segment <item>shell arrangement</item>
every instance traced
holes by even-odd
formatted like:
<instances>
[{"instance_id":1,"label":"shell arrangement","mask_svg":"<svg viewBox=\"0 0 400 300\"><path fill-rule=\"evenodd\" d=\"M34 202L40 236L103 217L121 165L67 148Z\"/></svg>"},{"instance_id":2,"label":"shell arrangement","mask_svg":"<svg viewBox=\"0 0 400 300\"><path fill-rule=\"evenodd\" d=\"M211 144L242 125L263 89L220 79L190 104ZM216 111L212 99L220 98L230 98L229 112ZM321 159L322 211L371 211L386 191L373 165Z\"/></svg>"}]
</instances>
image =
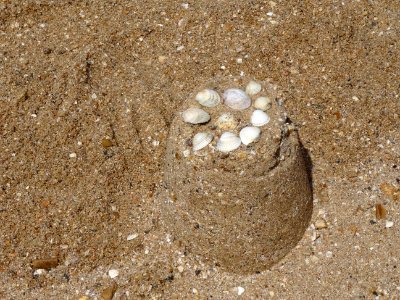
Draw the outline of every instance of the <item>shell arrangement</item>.
<instances>
[{"instance_id":1,"label":"shell arrangement","mask_svg":"<svg viewBox=\"0 0 400 300\"><path fill-rule=\"evenodd\" d=\"M211 121L211 116L206 110L223 104L226 108L226 112L222 113L214 122L214 126L221 130L221 134L218 138L210 131L199 131L191 138L192 150L196 152L207 147L212 141L216 140L216 149L221 152L228 153L237 149L243 144L247 146L258 141L262 132L262 127L267 125L270 121L270 116L265 112L272 107L272 102L270 98L262 93L263 88L260 83L252 80L247 85L244 90L237 88L227 88L221 96L217 91L207 88L202 90L197 93L194 100L200 104L203 108L191 107L184 111L181 116L185 122L197 126L207 123ZM247 126L241 128L238 135L234 133L238 126L239 122L229 110L235 112L249 109L253 109Z\"/></svg>"}]
</instances>

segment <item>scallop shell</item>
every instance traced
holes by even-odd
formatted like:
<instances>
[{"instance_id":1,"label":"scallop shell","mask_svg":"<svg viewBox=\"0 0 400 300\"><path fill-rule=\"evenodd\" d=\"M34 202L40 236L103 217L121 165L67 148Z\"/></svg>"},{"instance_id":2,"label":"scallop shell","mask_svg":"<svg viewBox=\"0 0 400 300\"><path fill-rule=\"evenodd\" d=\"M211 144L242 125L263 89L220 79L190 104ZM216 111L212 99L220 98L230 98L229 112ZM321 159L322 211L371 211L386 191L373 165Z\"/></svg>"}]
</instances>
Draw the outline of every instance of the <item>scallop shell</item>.
<instances>
[{"instance_id":1,"label":"scallop shell","mask_svg":"<svg viewBox=\"0 0 400 300\"><path fill-rule=\"evenodd\" d=\"M260 92L262 88L260 84L254 81L250 81L246 87L246 93L251 96L255 95Z\"/></svg>"},{"instance_id":2,"label":"scallop shell","mask_svg":"<svg viewBox=\"0 0 400 300\"><path fill-rule=\"evenodd\" d=\"M267 124L270 120L270 118L264 111L260 110L256 110L252 113L251 120L252 125L257 126L259 127Z\"/></svg>"},{"instance_id":3,"label":"scallop shell","mask_svg":"<svg viewBox=\"0 0 400 300\"><path fill-rule=\"evenodd\" d=\"M185 122L193 124L199 124L208 122L210 119L210 115L205 111L201 109L197 108L189 108L182 113L182 116Z\"/></svg>"},{"instance_id":4,"label":"scallop shell","mask_svg":"<svg viewBox=\"0 0 400 300\"><path fill-rule=\"evenodd\" d=\"M217 143L216 147L218 151L225 152L229 152L234 150L240 147L241 143L241 139L236 135L234 133L228 132L224 132L221 136Z\"/></svg>"},{"instance_id":5,"label":"scallop shell","mask_svg":"<svg viewBox=\"0 0 400 300\"><path fill-rule=\"evenodd\" d=\"M223 130L229 130L237 128L238 122L234 116L230 113L224 113L218 118L215 124L217 127Z\"/></svg>"},{"instance_id":6,"label":"scallop shell","mask_svg":"<svg viewBox=\"0 0 400 300\"><path fill-rule=\"evenodd\" d=\"M192 141L193 147L193 151L197 151L204 148L205 147L209 144L210 144L214 137L212 133L206 132L199 132L194 136Z\"/></svg>"},{"instance_id":7,"label":"scallop shell","mask_svg":"<svg viewBox=\"0 0 400 300\"><path fill-rule=\"evenodd\" d=\"M224 104L233 109L238 110L243 110L247 108L251 105L251 100L246 93L242 90L234 88L230 89L228 89L223 93Z\"/></svg>"},{"instance_id":8,"label":"scallop shell","mask_svg":"<svg viewBox=\"0 0 400 300\"><path fill-rule=\"evenodd\" d=\"M216 106L221 102L221 98L219 94L215 91L211 89L204 89L197 94L195 98L201 105L208 107L212 107Z\"/></svg>"},{"instance_id":9,"label":"scallop shell","mask_svg":"<svg viewBox=\"0 0 400 300\"><path fill-rule=\"evenodd\" d=\"M246 127L241 130L239 135L241 140L243 144L247 145L258 140L260 136L261 132L261 129L257 127L248 126L250 127Z\"/></svg>"},{"instance_id":10,"label":"scallop shell","mask_svg":"<svg viewBox=\"0 0 400 300\"><path fill-rule=\"evenodd\" d=\"M254 105L255 108L265 111L271 108L272 102L270 98L269 97L261 96L263 97L259 97L255 100Z\"/></svg>"}]
</instances>

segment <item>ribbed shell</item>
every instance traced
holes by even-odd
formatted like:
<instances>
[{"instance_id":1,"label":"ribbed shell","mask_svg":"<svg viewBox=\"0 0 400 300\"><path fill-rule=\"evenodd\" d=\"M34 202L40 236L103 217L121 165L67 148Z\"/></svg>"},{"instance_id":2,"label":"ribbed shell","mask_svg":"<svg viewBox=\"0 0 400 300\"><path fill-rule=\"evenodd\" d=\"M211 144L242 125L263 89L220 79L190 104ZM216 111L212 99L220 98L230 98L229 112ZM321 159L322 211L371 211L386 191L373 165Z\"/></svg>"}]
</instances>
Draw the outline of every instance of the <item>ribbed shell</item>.
<instances>
[{"instance_id":1,"label":"ribbed shell","mask_svg":"<svg viewBox=\"0 0 400 300\"><path fill-rule=\"evenodd\" d=\"M206 132L199 132L194 136L192 141L193 147L193 151L197 151L204 148L205 147L209 144L210 144L214 137L212 133Z\"/></svg>"},{"instance_id":2,"label":"ribbed shell","mask_svg":"<svg viewBox=\"0 0 400 300\"><path fill-rule=\"evenodd\" d=\"M257 127L249 126L250 127L246 127L241 130L239 135L241 140L243 144L248 145L253 142L257 141L259 138L261 133L261 129Z\"/></svg>"},{"instance_id":3,"label":"ribbed shell","mask_svg":"<svg viewBox=\"0 0 400 300\"><path fill-rule=\"evenodd\" d=\"M236 128L238 124L238 122L234 116L230 113L224 113L218 118L215 124L217 127L223 130L231 130Z\"/></svg>"},{"instance_id":4,"label":"ribbed shell","mask_svg":"<svg viewBox=\"0 0 400 300\"><path fill-rule=\"evenodd\" d=\"M224 104L233 109L238 110L243 110L251 106L251 100L249 97L244 91L239 89L234 88L232 89L228 89L223 93Z\"/></svg>"},{"instance_id":5,"label":"ribbed shell","mask_svg":"<svg viewBox=\"0 0 400 300\"><path fill-rule=\"evenodd\" d=\"M252 113L251 120L252 125L259 127L267 124L270 120L270 118L264 111L260 110L256 110Z\"/></svg>"},{"instance_id":6,"label":"ribbed shell","mask_svg":"<svg viewBox=\"0 0 400 300\"><path fill-rule=\"evenodd\" d=\"M217 150L218 150L222 152L229 152L234 150L240 147L241 143L241 139L236 135L234 133L228 132L224 132L221 136L217 143L217 147L216 145Z\"/></svg>"},{"instance_id":7,"label":"ribbed shell","mask_svg":"<svg viewBox=\"0 0 400 300\"><path fill-rule=\"evenodd\" d=\"M260 84L254 81L250 81L246 87L246 93L251 96L255 95L260 92L262 88Z\"/></svg>"},{"instance_id":8,"label":"ribbed shell","mask_svg":"<svg viewBox=\"0 0 400 300\"><path fill-rule=\"evenodd\" d=\"M211 89L204 89L197 94L195 98L200 104L206 107L214 107L218 105L221 101L221 98L219 94L215 91Z\"/></svg>"},{"instance_id":9,"label":"ribbed shell","mask_svg":"<svg viewBox=\"0 0 400 300\"><path fill-rule=\"evenodd\" d=\"M264 97L259 97L255 100L254 105L255 108L265 111L269 109L271 107L272 103L271 99L268 97L266 97L262 96Z\"/></svg>"},{"instance_id":10,"label":"ribbed shell","mask_svg":"<svg viewBox=\"0 0 400 300\"><path fill-rule=\"evenodd\" d=\"M210 119L210 115L205 111L199 108L189 108L182 113L182 116L185 122L193 124L199 124L208 122Z\"/></svg>"}]
</instances>

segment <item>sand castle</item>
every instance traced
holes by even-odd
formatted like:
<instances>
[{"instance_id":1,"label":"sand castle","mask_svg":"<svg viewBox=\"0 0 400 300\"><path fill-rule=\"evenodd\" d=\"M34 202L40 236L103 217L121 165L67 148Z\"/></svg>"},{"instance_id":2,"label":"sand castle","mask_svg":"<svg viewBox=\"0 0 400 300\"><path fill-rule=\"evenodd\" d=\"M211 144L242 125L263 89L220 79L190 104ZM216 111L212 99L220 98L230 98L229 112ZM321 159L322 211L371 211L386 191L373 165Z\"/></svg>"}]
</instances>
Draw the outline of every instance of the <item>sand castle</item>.
<instances>
[{"instance_id":1,"label":"sand castle","mask_svg":"<svg viewBox=\"0 0 400 300\"><path fill-rule=\"evenodd\" d=\"M276 88L271 84L240 77L236 78L218 79L201 86L185 100L179 112L172 122L167 148L165 180L171 199L165 203L164 217L166 224L176 237L186 243L194 253L208 260L214 261L227 271L242 273L251 273L266 270L287 254L299 241L308 225L312 210L312 190L304 150L301 145L296 130L288 120L277 96Z\"/></svg>"}]
</instances>

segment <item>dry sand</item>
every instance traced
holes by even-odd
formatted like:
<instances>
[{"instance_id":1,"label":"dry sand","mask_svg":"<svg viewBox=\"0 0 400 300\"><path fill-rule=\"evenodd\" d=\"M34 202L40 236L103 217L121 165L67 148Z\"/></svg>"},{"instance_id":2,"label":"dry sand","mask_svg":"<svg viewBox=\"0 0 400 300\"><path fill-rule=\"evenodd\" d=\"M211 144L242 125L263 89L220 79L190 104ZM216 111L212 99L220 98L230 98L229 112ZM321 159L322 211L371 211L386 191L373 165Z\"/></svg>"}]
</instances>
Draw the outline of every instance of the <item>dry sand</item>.
<instances>
[{"instance_id":1,"label":"dry sand","mask_svg":"<svg viewBox=\"0 0 400 300\"><path fill-rule=\"evenodd\" d=\"M400 213L399 206L400 162L400 106L399 102L400 46L399 1L210 1L86 1L2 0L0 4L0 260L0 299L109 299L115 291L114 299L270 299L396 299L400 297ZM271 270L252 275L227 273L191 253L165 229L160 219L160 204L162 200L164 154L169 125L181 99L192 92L199 82L218 76L240 76L241 72L247 76L273 82L281 89L289 116L299 129L301 140L310 153L313 164L314 211L310 226L297 246ZM57 258L47 263L48 271L34 273L32 261L37 268L42 262L35 260ZM119 275L112 280L107 272L111 269L119 270Z\"/></svg>"}]
</instances>

